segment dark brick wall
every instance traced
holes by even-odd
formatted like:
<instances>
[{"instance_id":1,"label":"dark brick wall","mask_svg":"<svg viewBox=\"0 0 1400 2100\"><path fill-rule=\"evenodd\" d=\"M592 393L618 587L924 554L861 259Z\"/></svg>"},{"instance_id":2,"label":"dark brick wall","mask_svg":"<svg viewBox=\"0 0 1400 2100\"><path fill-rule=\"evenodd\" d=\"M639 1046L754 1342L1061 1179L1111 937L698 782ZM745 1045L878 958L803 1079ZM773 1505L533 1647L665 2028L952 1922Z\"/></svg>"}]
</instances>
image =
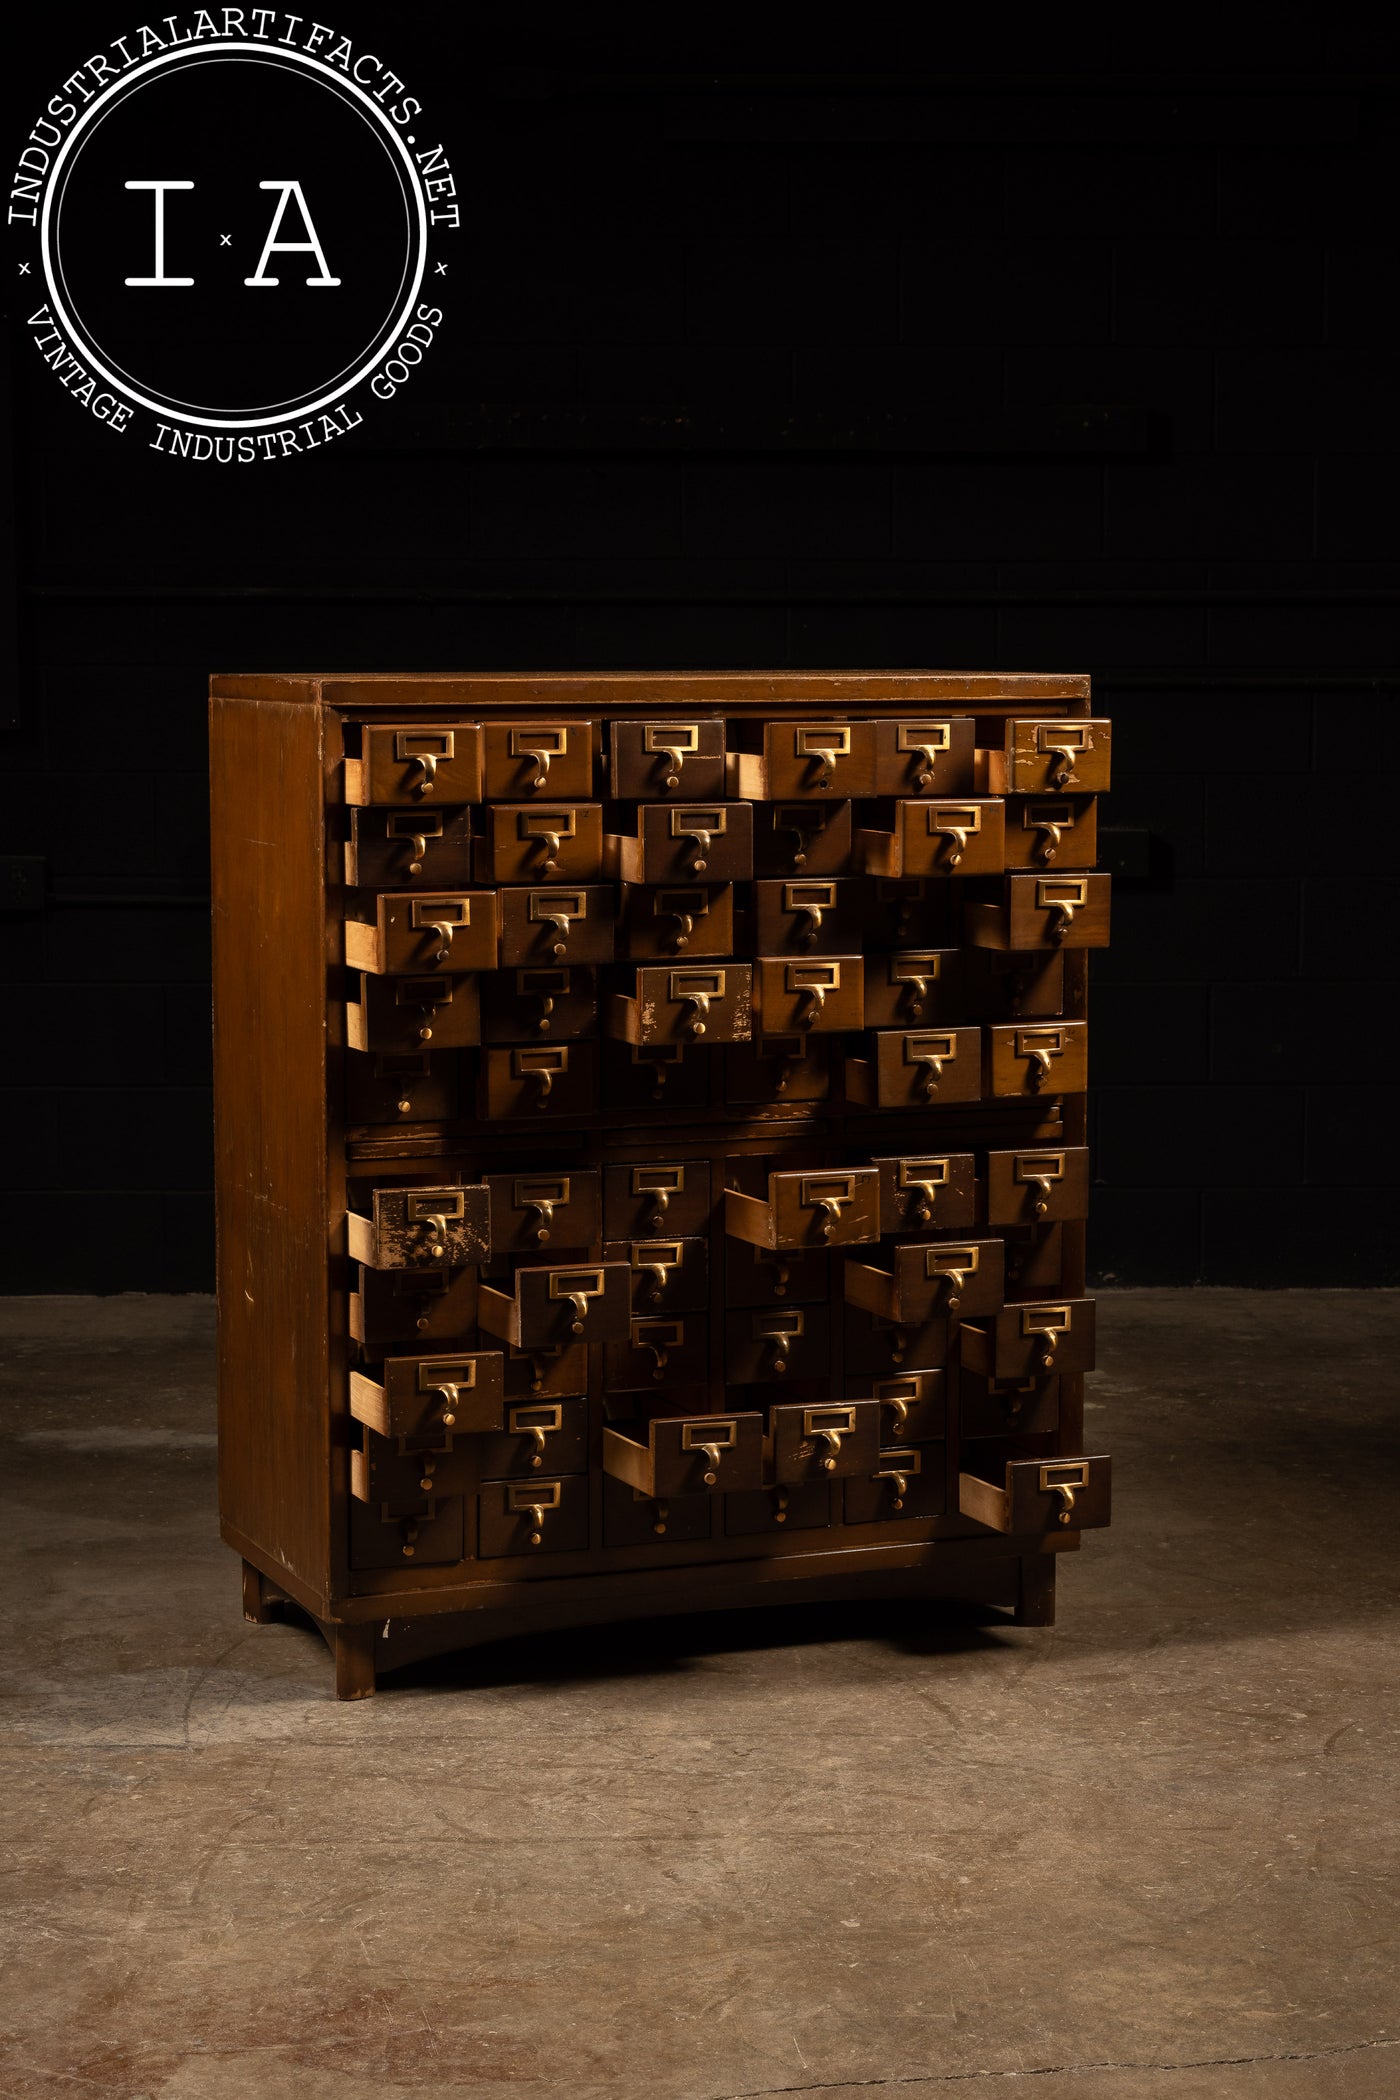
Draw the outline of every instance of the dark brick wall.
<instances>
[{"instance_id":1,"label":"dark brick wall","mask_svg":"<svg viewBox=\"0 0 1400 2100\"><path fill-rule=\"evenodd\" d=\"M172 465L96 432L15 342L20 722L5 742L4 851L47 859L47 907L0 915L8 1288L203 1288L210 1267L204 685L209 669L917 665L1088 670L1117 731L1113 826L1151 834L1151 865L1121 888L1113 949L1096 972L1097 1264L1117 1280L1352 1284L1394 1277L1391 1047L1376 1018L1393 961L1394 885L1381 860L1395 805L1397 392L1386 312L1400 135L1395 50L1311 10L1170 22L1170 38L1059 12L938 28L926 48L845 24L844 42L723 45L716 34L593 25L592 42L455 41L455 14L424 7L394 17L394 62L426 81L470 200L439 345L400 405L333 450L271 469ZM49 31L54 82L120 22ZM333 18L354 35L386 21L346 7Z\"/></svg>"}]
</instances>

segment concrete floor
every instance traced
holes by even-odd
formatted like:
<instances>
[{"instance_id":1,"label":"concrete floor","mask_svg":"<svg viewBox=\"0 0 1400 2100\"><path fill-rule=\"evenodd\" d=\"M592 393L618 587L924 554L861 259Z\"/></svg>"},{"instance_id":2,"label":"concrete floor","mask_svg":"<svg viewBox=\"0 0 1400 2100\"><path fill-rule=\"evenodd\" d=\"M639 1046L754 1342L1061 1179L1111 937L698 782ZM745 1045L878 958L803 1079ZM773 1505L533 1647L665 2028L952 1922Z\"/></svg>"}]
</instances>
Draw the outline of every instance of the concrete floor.
<instances>
[{"instance_id":1,"label":"concrete floor","mask_svg":"<svg viewBox=\"0 0 1400 2100\"><path fill-rule=\"evenodd\" d=\"M1116 1451L1116 1527L1062 1567L1060 1627L1023 1631L965 1612L777 1610L522 1642L419 1670L362 1705L331 1702L329 1658L314 1633L241 1622L236 1559L217 1542L209 1303L198 1299L2 1300L8 1621L3 1776L9 1942L0 2023L0 2095L219 2100L731 2100L731 2096L935 2095L974 2083L1039 2100L1386 2100L1400 2093L1400 1881L1397 1877L1397 1294L1144 1293L1106 1299L1092 1438Z\"/></svg>"}]
</instances>

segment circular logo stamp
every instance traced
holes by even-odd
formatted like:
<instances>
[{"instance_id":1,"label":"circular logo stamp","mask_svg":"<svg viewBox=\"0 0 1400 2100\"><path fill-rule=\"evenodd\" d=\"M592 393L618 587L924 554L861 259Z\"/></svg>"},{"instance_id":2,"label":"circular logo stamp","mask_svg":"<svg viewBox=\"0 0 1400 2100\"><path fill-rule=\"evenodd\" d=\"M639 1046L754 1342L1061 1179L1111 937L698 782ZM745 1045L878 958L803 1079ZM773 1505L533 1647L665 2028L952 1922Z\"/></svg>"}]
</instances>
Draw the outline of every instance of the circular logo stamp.
<instances>
[{"instance_id":1,"label":"circular logo stamp","mask_svg":"<svg viewBox=\"0 0 1400 2100\"><path fill-rule=\"evenodd\" d=\"M323 25L269 8L232 8L168 17L115 39L68 78L27 135L12 182L8 221L22 239L21 274L36 284L28 325L37 349L76 401L115 432L142 430L154 450L198 461L252 463L314 449L362 423L367 406L396 397L429 351L444 318L430 287L448 275L440 237L461 223L455 182L444 146L424 127L422 105L384 59Z\"/></svg>"}]
</instances>

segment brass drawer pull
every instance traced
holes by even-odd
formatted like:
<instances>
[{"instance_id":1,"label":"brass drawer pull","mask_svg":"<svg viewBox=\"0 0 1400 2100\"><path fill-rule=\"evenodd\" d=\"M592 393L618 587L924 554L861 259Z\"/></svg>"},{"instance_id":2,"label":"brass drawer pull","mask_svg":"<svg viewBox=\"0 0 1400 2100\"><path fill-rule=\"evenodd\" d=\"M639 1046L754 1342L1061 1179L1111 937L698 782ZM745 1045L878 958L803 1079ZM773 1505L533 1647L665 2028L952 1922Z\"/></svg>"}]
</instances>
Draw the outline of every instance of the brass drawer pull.
<instances>
[{"instance_id":1,"label":"brass drawer pull","mask_svg":"<svg viewBox=\"0 0 1400 2100\"><path fill-rule=\"evenodd\" d=\"M653 1380L659 1383L664 1377L671 1349L682 1347L684 1342L684 1322L679 1319L669 1321L652 1318L642 1318L631 1321L630 1338L632 1348L648 1351L654 1359Z\"/></svg>"},{"instance_id":2,"label":"brass drawer pull","mask_svg":"<svg viewBox=\"0 0 1400 2100\"><path fill-rule=\"evenodd\" d=\"M851 755L851 731L849 726L821 725L794 728L794 754L815 763L817 769L813 782L814 787L824 790L831 788L837 758Z\"/></svg>"},{"instance_id":3,"label":"brass drawer pull","mask_svg":"<svg viewBox=\"0 0 1400 2100\"><path fill-rule=\"evenodd\" d=\"M1063 1030L1059 1027L1019 1028L1015 1035L1015 1056L1029 1061L1028 1083L1033 1091L1039 1091L1051 1074L1053 1059L1064 1054Z\"/></svg>"},{"instance_id":4,"label":"brass drawer pull","mask_svg":"<svg viewBox=\"0 0 1400 2100\"><path fill-rule=\"evenodd\" d=\"M708 1461L708 1467L703 1476L703 1484L710 1488L717 1484L718 1472L724 1452L738 1446L737 1426L732 1420L722 1421L705 1420L684 1422L681 1427L681 1451L702 1453Z\"/></svg>"},{"instance_id":5,"label":"brass drawer pull","mask_svg":"<svg viewBox=\"0 0 1400 2100\"><path fill-rule=\"evenodd\" d=\"M1039 1344L1038 1354L1043 1374L1048 1374L1053 1368L1056 1356L1057 1343L1061 1335L1068 1334L1072 1326L1072 1314L1069 1305L1023 1307L1021 1314L1021 1334L1024 1339L1036 1339Z\"/></svg>"},{"instance_id":6,"label":"brass drawer pull","mask_svg":"<svg viewBox=\"0 0 1400 2100\"><path fill-rule=\"evenodd\" d=\"M708 971L674 971L670 974L668 990L670 1001L692 1009L686 1028L687 1033L697 1038L704 1036L711 1001L725 997L726 975L722 970Z\"/></svg>"},{"instance_id":7,"label":"brass drawer pull","mask_svg":"<svg viewBox=\"0 0 1400 2100\"><path fill-rule=\"evenodd\" d=\"M805 1313L800 1309L790 1309L781 1312L755 1315L752 1330L754 1338L771 1346L774 1351L773 1371L776 1376L786 1376L789 1366L790 1340L802 1337L805 1332Z\"/></svg>"},{"instance_id":8,"label":"brass drawer pull","mask_svg":"<svg viewBox=\"0 0 1400 2100\"><path fill-rule=\"evenodd\" d=\"M1036 884L1036 905L1038 909L1047 909L1053 914L1049 931L1052 942L1059 943L1064 941L1071 929L1076 912L1087 904L1087 884L1086 879L1042 878Z\"/></svg>"},{"instance_id":9,"label":"brass drawer pull","mask_svg":"<svg viewBox=\"0 0 1400 2100\"><path fill-rule=\"evenodd\" d=\"M534 768L533 776L526 779L523 784L528 791L535 791L546 785L552 757L563 755L567 745L567 728L547 729L537 725L528 729L511 729L509 736L509 751L512 758L529 758Z\"/></svg>"},{"instance_id":10,"label":"brass drawer pull","mask_svg":"<svg viewBox=\"0 0 1400 2100\"><path fill-rule=\"evenodd\" d=\"M417 1388L420 1393L441 1395L444 1406L440 1418L444 1427L450 1430L456 1425L456 1410L461 1392L475 1389L477 1382L477 1366L476 1361L467 1360L454 1364L422 1364L418 1367Z\"/></svg>"},{"instance_id":11,"label":"brass drawer pull","mask_svg":"<svg viewBox=\"0 0 1400 2100\"><path fill-rule=\"evenodd\" d=\"M529 1461L532 1469L541 1467L547 1447L548 1435L561 1431L563 1423L563 1410L559 1403L544 1405L536 1403L524 1403L510 1407L508 1418L508 1429L511 1434L530 1437L535 1445Z\"/></svg>"},{"instance_id":12,"label":"brass drawer pull","mask_svg":"<svg viewBox=\"0 0 1400 2100\"><path fill-rule=\"evenodd\" d=\"M957 1055L956 1035L950 1031L940 1034L908 1035L904 1041L904 1063L924 1067L924 1075L920 1083L920 1090L926 1099L931 1099L942 1079L945 1064L952 1061Z\"/></svg>"},{"instance_id":13,"label":"brass drawer pull","mask_svg":"<svg viewBox=\"0 0 1400 2100\"><path fill-rule=\"evenodd\" d=\"M436 771L439 761L451 761L455 754L455 733L448 730L431 733L400 731L395 736L395 760L416 767L422 777L410 783L412 792L418 796L434 793Z\"/></svg>"},{"instance_id":14,"label":"brass drawer pull","mask_svg":"<svg viewBox=\"0 0 1400 2100\"><path fill-rule=\"evenodd\" d=\"M941 858L949 869L956 867L964 855L969 837L981 831L981 807L975 804L930 805L926 813L927 834L931 837L941 837L949 843L939 848Z\"/></svg>"},{"instance_id":15,"label":"brass drawer pull","mask_svg":"<svg viewBox=\"0 0 1400 2100\"><path fill-rule=\"evenodd\" d=\"M545 1516L560 1508L562 1491L561 1482L512 1483L507 1488L507 1509L510 1514L527 1515L533 1520L528 1542L535 1547L542 1545Z\"/></svg>"},{"instance_id":16,"label":"brass drawer pull","mask_svg":"<svg viewBox=\"0 0 1400 2100\"><path fill-rule=\"evenodd\" d=\"M829 1240L840 1221L841 1208L854 1201L856 1190L854 1176L847 1175L802 1175L799 1190L799 1208L816 1208L823 1214L822 1237Z\"/></svg>"},{"instance_id":17,"label":"brass drawer pull","mask_svg":"<svg viewBox=\"0 0 1400 2100\"><path fill-rule=\"evenodd\" d=\"M663 784L668 790L678 788L685 756L699 753L699 725L665 724L648 724L643 727L643 751L650 755L664 756L669 765Z\"/></svg>"},{"instance_id":18,"label":"brass drawer pull","mask_svg":"<svg viewBox=\"0 0 1400 2100\"><path fill-rule=\"evenodd\" d=\"M923 762L913 781L917 791L922 791L933 783L936 759L951 749L951 724L947 721L937 722L901 722L896 727L896 752L921 755Z\"/></svg>"},{"instance_id":19,"label":"brass drawer pull","mask_svg":"<svg viewBox=\"0 0 1400 2100\"><path fill-rule=\"evenodd\" d=\"M821 1461L822 1469L827 1472L835 1471L843 1437L854 1434L856 1427L856 1413L854 1406L808 1409L803 1412L803 1434L805 1438L826 1443L827 1450Z\"/></svg>"},{"instance_id":20,"label":"brass drawer pull","mask_svg":"<svg viewBox=\"0 0 1400 2100\"><path fill-rule=\"evenodd\" d=\"M1014 1182L1035 1189L1034 1214L1037 1220L1043 1219L1048 1213L1052 1184L1063 1179L1065 1172L1065 1155L1061 1152L1041 1154L1023 1153L1015 1155L1013 1169Z\"/></svg>"},{"instance_id":21,"label":"brass drawer pull","mask_svg":"<svg viewBox=\"0 0 1400 2100\"><path fill-rule=\"evenodd\" d=\"M714 838L727 833L727 810L721 806L673 809L670 818L670 835L676 839L693 840L690 873L698 877L707 871L708 863L705 857Z\"/></svg>"},{"instance_id":22,"label":"brass drawer pull","mask_svg":"<svg viewBox=\"0 0 1400 2100\"><path fill-rule=\"evenodd\" d=\"M571 1330L576 1337L584 1335L589 1300L604 1296L605 1280L602 1269L557 1271L550 1272L548 1297L554 1301L566 1300L572 1307L574 1315Z\"/></svg>"},{"instance_id":23,"label":"brass drawer pull","mask_svg":"<svg viewBox=\"0 0 1400 2100\"><path fill-rule=\"evenodd\" d=\"M536 1214L535 1241L541 1244L549 1241L556 1207L569 1205L570 1199L570 1177L565 1176L550 1178L516 1178L513 1191L513 1208L532 1211Z\"/></svg>"},{"instance_id":24,"label":"brass drawer pull","mask_svg":"<svg viewBox=\"0 0 1400 2100\"><path fill-rule=\"evenodd\" d=\"M783 898L783 911L801 915L807 922L798 935L801 946L810 947L815 942L825 912L836 908L836 888L834 882L789 882L784 885Z\"/></svg>"},{"instance_id":25,"label":"brass drawer pull","mask_svg":"<svg viewBox=\"0 0 1400 2100\"><path fill-rule=\"evenodd\" d=\"M681 1241L647 1240L632 1243L631 1266L634 1273L648 1275L654 1278L648 1294L653 1302L659 1302L663 1295L670 1272L681 1266L683 1259L683 1245Z\"/></svg>"},{"instance_id":26,"label":"brass drawer pull","mask_svg":"<svg viewBox=\"0 0 1400 2100\"><path fill-rule=\"evenodd\" d=\"M980 1265L980 1248L971 1244L941 1245L928 1248L925 1254L925 1276L927 1280L941 1279L948 1285L945 1306L948 1314L955 1314L960 1308L962 1295L968 1276L977 1273Z\"/></svg>"},{"instance_id":27,"label":"brass drawer pull","mask_svg":"<svg viewBox=\"0 0 1400 2100\"><path fill-rule=\"evenodd\" d=\"M1036 859L1047 864L1055 858L1065 829L1073 828L1075 820L1073 805L1069 802L1030 801L1022 810L1022 829L1035 831L1037 835L1032 851Z\"/></svg>"},{"instance_id":28,"label":"brass drawer pull","mask_svg":"<svg viewBox=\"0 0 1400 2100\"><path fill-rule=\"evenodd\" d=\"M528 900L528 915L530 922L551 925L555 928L557 937L551 949L559 959L566 955L571 923L587 919L587 897L584 891L562 891L531 891ZM552 852L558 851L559 838L550 833L553 840Z\"/></svg>"},{"instance_id":29,"label":"brass drawer pull","mask_svg":"<svg viewBox=\"0 0 1400 2100\"><path fill-rule=\"evenodd\" d=\"M1057 1522L1066 1527L1072 1523L1077 1491L1089 1486L1089 1467L1086 1460L1071 1464L1042 1464L1039 1473L1039 1487L1041 1492L1055 1494L1061 1499Z\"/></svg>"},{"instance_id":30,"label":"brass drawer pull","mask_svg":"<svg viewBox=\"0 0 1400 2100\"><path fill-rule=\"evenodd\" d=\"M512 1077L531 1082L536 1089L534 1107L543 1110L552 1093L554 1076L567 1074L569 1066L568 1046L559 1045L538 1049L516 1049L512 1051Z\"/></svg>"},{"instance_id":31,"label":"brass drawer pull","mask_svg":"<svg viewBox=\"0 0 1400 2100\"><path fill-rule=\"evenodd\" d=\"M1093 748L1092 731L1086 726L1072 727L1066 723L1040 724L1037 735L1037 748L1040 753L1056 758L1056 762L1051 772L1051 784L1059 790L1068 787L1077 777L1074 770L1077 757Z\"/></svg>"}]
</instances>

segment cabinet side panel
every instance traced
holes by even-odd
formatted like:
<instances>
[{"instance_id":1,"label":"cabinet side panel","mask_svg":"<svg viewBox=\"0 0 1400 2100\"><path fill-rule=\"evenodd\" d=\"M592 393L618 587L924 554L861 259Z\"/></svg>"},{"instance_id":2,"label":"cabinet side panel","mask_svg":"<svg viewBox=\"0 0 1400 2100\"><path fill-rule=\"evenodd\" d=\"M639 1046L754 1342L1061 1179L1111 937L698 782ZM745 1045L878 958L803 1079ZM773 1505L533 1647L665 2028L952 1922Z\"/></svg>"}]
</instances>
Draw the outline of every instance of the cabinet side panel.
<instances>
[{"instance_id":1,"label":"cabinet side panel","mask_svg":"<svg viewBox=\"0 0 1400 2100\"><path fill-rule=\"evenodd\" d=\"M328 1586L327 1233L326 1229L324 849L319 707L216 696L211 704L211 779L215 1109L219 1338L220 1508L223 1523L265 1554L268 1571L285 1568L323 1596Z\"/></svg>"}]
</instances>

